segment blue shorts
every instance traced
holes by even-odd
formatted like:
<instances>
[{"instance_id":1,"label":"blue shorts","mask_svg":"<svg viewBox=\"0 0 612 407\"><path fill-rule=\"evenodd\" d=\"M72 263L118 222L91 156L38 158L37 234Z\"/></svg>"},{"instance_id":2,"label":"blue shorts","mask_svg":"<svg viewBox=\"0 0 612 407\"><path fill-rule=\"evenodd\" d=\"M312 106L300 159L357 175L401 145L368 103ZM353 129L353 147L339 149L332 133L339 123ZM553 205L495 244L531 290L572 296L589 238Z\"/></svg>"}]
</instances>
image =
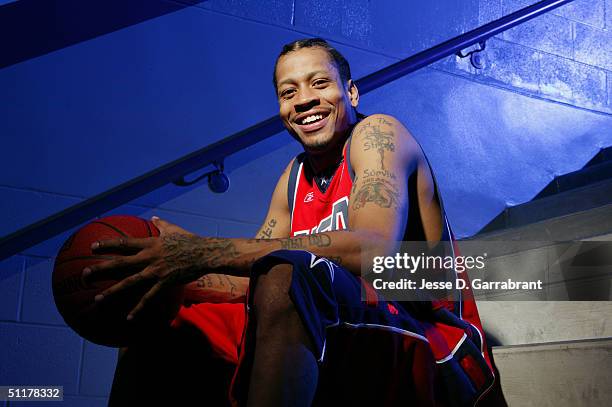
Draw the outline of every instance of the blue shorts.
<instances>
[{"instance_id":1,"label":"blue shorts","mask_svg":"<svg viewBox=\"0 0 612 407\"><path fill-rule=\"evenodd\" d=\"M251 294L257 277L277 264L290 264L294 268L289 295L316 349L319 362L323 362L325 356L327 332L329 328L336 327L387 330L427 342L419 323L399 305L394 302L387 302L378 298L374 301L362 300L362 284L361 279L335 263L306 251L280 250L267 255L255 263L252 269ZM250 295L248 305L252 305L253 295Z\"/></svg>"},{"instance_id":2,"label":"blue shorts","mask_svg":"<svg viewBox=\"0 0 612 407\"><path fill-rule=\"evenodd\" d=\"M417 405L433 405L433 380L435 364L429 345L420 323L398 304L377 298L362 302L362 284L361 279L335 263L306 251L280 250L259 259L252 268L247 310L251 308L258 277L279 264L290 264L293 268L289 295L315 348L317 358L320 364L319 383L314 405L398 405L417 402ZM255 343L255 327L250 318L243 339L239 367L233 383L232 397L240 403L244 402L248 385L248 373L251 369ZM354 391L367 388L371 391Z\"/></svg>"}]
</instances>

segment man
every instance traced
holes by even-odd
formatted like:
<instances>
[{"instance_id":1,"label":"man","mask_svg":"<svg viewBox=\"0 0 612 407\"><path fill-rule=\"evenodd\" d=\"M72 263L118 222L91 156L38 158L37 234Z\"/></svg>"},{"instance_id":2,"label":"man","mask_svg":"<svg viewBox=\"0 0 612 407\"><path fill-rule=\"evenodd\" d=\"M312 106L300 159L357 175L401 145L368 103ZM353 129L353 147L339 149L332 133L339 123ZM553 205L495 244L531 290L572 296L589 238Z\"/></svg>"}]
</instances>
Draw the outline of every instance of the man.
<instances>
[{"instance_id":1,"label":"man","mask_svg":"<svg viewBox=\"0 0 612 407\"><path fill-rule=\"evenodd\" d=\"M187 284L192 293L197 292L197 282L205 283L203 302L207 301L206 295L225 281L228 297L246 299L248 315L232 389L233 402L252 406L356 404L375 403L393 405L398 403L472 405L493 380L484 355L484 342L473 303L456 307L452 303L430 302L423 306L383 301L360 278L363 248L367 246L379 255L392 254L396 241L405 240L436 242L451 238L431 171L420 146L401 123L391 116L379 114L363 117L357 113L359 94L345 59L323 39L306 39L286 45L277 60L273 77L282 120L289 133L301 143L305 152L290 162L276 185L267 216L255 239L224 239L199 237L155 218L162 235L158 238L105 241L94 244L94 250L116 249L139 250L137 254L102 263L83 271L86 279L110 269L140 264L144 269L103 292L97 301L144 280L157 282L127 318L134 318L159 291L175 284ZM209 309L205 315L235 315L235 308ZM215 331L219 323L209 320L202 324L202 331ZM206 335L217 351L228 348L216 343L219 335ZM368 301L361 301L362 286L369 294Z\"/></svg>"}]
</instances>

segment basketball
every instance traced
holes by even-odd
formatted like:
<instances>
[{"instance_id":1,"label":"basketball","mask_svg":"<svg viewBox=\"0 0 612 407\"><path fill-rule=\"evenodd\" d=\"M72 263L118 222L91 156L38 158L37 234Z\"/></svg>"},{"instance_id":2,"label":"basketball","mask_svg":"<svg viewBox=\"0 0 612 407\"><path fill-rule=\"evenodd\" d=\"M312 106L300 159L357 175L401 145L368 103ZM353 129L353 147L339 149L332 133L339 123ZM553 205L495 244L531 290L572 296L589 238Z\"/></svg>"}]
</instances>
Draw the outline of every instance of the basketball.
<instances>
[{"instance_id":1,"label":"basketball","mask_svg":"<svg viewBox=\"0 0 612 407\"><path fill-rule=\"evenodd\" d=\"M67 324L85 339L98 344L116 347L126 346L145 339L157 330L167 328L177 313L182 302L182 287L177 287L160 294L154 299L131 321L127 321L127 315L138 303L144 294L153 286L154 282L143 282L112 295L95 304L94 297L107 288L143 268L114 271L110 270L102 272L109 275L99 275L91 281L84 281L82 274L84 268L111 259L117 255L135 254L114 252L93 253L90 246L94 241L121 238L142 238L159 236L159 231L152 222L133 216L118 215L106 217L93 221L76 231L61 247L55 261L52 277L52 285L55 304Z\"/></svg>"}]
</instances>

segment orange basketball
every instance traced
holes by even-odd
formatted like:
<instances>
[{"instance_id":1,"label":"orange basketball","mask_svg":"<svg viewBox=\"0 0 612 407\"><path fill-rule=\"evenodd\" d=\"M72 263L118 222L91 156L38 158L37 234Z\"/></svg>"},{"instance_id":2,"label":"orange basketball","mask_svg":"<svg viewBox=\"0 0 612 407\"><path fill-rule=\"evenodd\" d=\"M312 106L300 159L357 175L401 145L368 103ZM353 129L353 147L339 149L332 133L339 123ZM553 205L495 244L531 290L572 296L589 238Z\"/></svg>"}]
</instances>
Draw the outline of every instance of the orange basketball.
<instances>
[{"instance_id":1,"label":"orange basketball","mask_svg":"<svg viewBox=\"0 0 612 407\"><path fill-rule=\"evenodd\" d=\"M112 258L120 253L107 252L94 254L91 249L91 245L94 241L127 237L142 238L159 236L159 230L149 221L133 216L124 216L120 215L102 218L91 222L74 233L61 247L55 262L52 278L53 293L57 308L67 324L85 339L98 344L117 347L126 346L136 342L157 330L167 328L176 315L182 302L182 286L168 290L153 300L131 321L127 321L127 315L154 283L145 281L106 298L95 304L94 297L102 291L141 269L101 272L109 275L98 275L91 281L85 282L82 277L82 271L86 267Z\"/></svg>"}]
</instances>

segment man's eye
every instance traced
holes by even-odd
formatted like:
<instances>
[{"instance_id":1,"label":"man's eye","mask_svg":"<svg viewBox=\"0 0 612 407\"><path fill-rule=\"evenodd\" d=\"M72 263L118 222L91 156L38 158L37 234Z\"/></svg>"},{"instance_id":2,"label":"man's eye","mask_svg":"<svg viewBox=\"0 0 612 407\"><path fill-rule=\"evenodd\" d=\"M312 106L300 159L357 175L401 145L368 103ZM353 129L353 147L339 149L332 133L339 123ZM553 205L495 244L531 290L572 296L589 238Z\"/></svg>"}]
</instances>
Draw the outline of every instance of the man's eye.
<instances>
[{"instance_id":1,"label":"man's eye","mask_svg":"<svg viewBox=\"0 0 612 407\"><path fill-rule=\"evenodd\" d=\"M286 98L290 97L295 93L295 89L289 89L282 91L280 96L284 98Z\"/></svg>"},{"instance_id":2,"label":"man's eye","mask_svg":"<svg viewBox=\"0 0 612 407\"><path fill-rule=\"evenodd\" d=\"M327 80L323 79L318 79L313 82L314 87L315 86L321 86L326 84L327 82Z\"/></svg>"}]
</instances>

